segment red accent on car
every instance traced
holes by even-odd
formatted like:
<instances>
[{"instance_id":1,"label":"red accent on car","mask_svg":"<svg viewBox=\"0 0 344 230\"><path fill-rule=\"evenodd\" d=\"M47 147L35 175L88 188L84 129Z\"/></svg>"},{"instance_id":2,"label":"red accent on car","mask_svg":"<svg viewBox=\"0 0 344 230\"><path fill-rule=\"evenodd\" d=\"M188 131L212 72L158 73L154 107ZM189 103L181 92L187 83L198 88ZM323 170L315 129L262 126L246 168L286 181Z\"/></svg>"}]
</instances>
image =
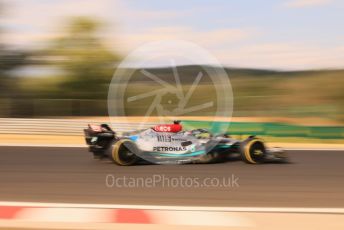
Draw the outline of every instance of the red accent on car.
<instances>
[{"instance_id":1,"label":"red accent on car","mask_svg":"<svg viewBox=\"0 0 344 230\"><path fill-rule=\"evenodd\" d=\"M159 132L172 132L174 133L182 131L182 125L178 124L164 124L162 125L157 125L154 127L153 128L154 131Z\"/></svg>"},{"instance_id":2,"label":"red accent on car","mask_svg":"<svg viewBox=\"0 0 344 230\"><path fill-rule=\"evenodd\" d=\"M92 131L97 132L102 132L103 130L101 126L99 125L97 125L89 124L89 127Z\"/></svg>"}]
</instances>

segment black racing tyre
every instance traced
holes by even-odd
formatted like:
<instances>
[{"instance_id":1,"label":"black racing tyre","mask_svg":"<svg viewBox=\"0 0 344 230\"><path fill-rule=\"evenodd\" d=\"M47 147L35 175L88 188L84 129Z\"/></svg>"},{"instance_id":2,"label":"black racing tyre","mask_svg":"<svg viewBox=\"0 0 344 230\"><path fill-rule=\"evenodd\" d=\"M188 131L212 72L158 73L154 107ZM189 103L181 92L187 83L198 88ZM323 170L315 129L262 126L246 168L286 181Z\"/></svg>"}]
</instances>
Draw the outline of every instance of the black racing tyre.
<instances>
[{"instance_id":1,"label":"black racing tyre","mask_svg":"<svg viewBox=\"0 0 344 230\"><path fill-rule=\"evenodd\" d=\"M251 164L260 164L265 162L267 154L266 148L264 142L260 139L255 137L251 137L241 143L241 151L240 153L242 158L244 162Z\"/></svg>"},{"instance_id":2,"label":"black racing tyre","mask_svg":"<svg viewBox=\"0 0 344 230\"><path fill-rule=\"evenodd\" d=\"M109 148L107 152L109 157L112 161L118 165L124 166L128 166L133 165L139 160L139 157L134 153L137 153L137 148L135 144L135 143L128 139L122 139L113 143Z\"/></svg>"}]
</instances>

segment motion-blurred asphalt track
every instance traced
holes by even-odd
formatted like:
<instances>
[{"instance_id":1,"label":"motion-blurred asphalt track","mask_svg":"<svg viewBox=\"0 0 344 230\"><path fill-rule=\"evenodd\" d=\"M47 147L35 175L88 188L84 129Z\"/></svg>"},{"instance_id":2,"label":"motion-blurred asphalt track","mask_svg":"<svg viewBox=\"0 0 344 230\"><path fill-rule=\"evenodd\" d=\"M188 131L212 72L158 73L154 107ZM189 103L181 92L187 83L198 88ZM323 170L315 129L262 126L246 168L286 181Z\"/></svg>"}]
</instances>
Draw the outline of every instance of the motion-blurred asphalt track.
<instances>
[{"instance_id":1,"label":"motion-blurred asphalt track","mask_svg":"<svg viewBox=\"0 0 344 230\"><path fill-rule=\"evenodd\" d=\"M179 205L207 206L292 207L344 207L344 151L318 151L304 150L288 152L292 160L292 164L279 164L249 165L239 161L216 164L200 165L143 165L127 167L121 167L106 161L94 160L86 148L22 147L0 147L0 201L24 201L86 203L119 204ZM150 188L107 188L105 181L108 174L120 177L125 175L132 178L149 177L158 174L168 177L197 177L201 178L210 177L222 178L234 174L238 179L239 187L228 188L218 187L184 188L179 187L173 188L154 187Z\"/></svg>"}]
</instances>

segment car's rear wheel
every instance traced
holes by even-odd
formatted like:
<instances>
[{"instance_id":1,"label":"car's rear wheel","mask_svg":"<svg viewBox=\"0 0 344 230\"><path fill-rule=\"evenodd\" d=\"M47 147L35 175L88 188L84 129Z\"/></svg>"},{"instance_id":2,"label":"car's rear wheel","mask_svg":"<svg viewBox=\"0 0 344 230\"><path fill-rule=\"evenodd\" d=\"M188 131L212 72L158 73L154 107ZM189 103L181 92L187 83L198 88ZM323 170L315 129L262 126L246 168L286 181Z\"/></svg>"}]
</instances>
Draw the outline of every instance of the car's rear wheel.
<instances>
[{"instance_id":1,"label":"car's rear wheel","mask_svg":"<svg viewBox=\"0 0 344 230\"><path fill-rule=\"evenodd\" d=\"M135 143L130 140L126 139L122 139L117 141L109 147L108 155L113 162L119 165L123 166L127 166L134 165L139 159L137 155L136 156L137 148L135 144Z\"/></svg>"},{"instance_id":2,"label":"car's rear wheel","mask_svg":"<svg viewBox=\"0 0 344 230\"><path fill-rule=\"evenodd\" d=\"M260 139L255 137L251 137L241 143L241 156L243 160L247 163L253 164L257 164L264 163L266 159L267 153L266 148L263 141Z\"/></svg>"}]
</instances>

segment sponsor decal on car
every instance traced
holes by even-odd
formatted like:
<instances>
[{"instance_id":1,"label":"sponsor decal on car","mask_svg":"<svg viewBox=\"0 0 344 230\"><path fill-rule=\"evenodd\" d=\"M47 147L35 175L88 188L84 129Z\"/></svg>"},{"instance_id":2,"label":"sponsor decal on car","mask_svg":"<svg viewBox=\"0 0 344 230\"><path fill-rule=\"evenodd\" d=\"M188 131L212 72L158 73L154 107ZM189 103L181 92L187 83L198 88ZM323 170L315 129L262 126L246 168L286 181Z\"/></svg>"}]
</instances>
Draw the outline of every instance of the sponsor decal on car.
<instances>
[{"instance_id":1,"label":"sponsor decal on car","mask_svg":"<svg viewBox=\"0 0 344 230\"><path fill-rule=\"evenodd\" d=\"M157 141L160 142L172 142L172 137L169 135L157 135Z\"/></svg>"},{"instance_id":2,"label":"sponsor decal on car","mask_svg":"<svg viewBox=\"0 0 344 230\"><path fill-rule=\"evenodd\" d=\"M185 151L187 150L186 147L178 146L154 146L153 149L153 151L158 152L176 152Z\"/></svg>"},{"instance_id":3,"label":"sponsor decal on car","mask_svg":"<svg viewBox=\"0 0 344 230\"><path fill-rule=\"evenodd\" d=\"M157 125L155 128L156 131L163 132L170 132L171 130L171 126L167 125Z\"/></svg>"},{"instance_id":4,"label":"sponsor decal on car","mask_svg":"<svg viewBox=\"0 0 344 230\"><path fill-rule=\"evenodd\" d=\"M193 144L189 147L189 151L191 152L195 152L196 150L196 146L197 145Z\"/></svg>"},{"instance_id":5,"label":"sponsor decal on car","mask_svg":"<svg viewBox=\"0 0 344 230\"><path fill-rule=\"evenodd\" d=\"M178 138L174 137L171 135L157 135L157 141L160 142L169 142L167 143L174 142L182 142L188 140L184 138Z\"/></svg>"}]
</instances>

